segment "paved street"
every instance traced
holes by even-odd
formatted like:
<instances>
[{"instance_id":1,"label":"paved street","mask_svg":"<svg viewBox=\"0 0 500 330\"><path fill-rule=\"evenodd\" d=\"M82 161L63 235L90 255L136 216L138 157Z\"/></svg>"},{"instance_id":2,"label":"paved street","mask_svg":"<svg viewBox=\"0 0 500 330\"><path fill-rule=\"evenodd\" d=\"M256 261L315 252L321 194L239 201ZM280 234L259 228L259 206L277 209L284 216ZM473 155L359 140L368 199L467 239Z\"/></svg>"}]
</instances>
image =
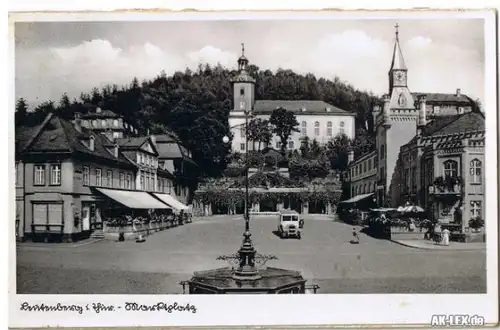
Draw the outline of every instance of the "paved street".
<instances>
[{"instance_id":1,"label":"paved street","mask_svg":"<svg viewBox=\"0 0 500 330\"><path fill-rule=\"evenodd\" d=\"M217 256L236 252L241 243L244 223L240 215L197 219L193 223L153 234L145 243L104 241L78 246L20 244L17 249L17 281L18 293L68 294L181 293L180 281L189 279L193 271L228 266L225 262L215 260ZM259 253L275 255L280 259L268 262L272 266L301 270L304 277L311 283L319 284L321 293L425 293L486 292L485 250L464 251L421 250L400 245L389 241L379 240L360 234L361 243L357 245L350 244L352 226L326 220L306 219L302 240L291 239L281 240L273 234L278 222L273 218L256 217L251 220L252 238Z\"/></svg>"}]
</instances>

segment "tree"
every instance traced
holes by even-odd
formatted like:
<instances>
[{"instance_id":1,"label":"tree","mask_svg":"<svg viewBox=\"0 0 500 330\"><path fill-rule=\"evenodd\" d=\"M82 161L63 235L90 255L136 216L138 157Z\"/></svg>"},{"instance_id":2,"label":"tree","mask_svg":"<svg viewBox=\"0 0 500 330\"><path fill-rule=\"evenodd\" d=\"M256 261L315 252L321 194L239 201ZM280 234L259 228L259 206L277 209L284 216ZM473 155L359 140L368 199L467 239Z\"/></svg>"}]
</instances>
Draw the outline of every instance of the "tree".
<instances>
[{"instance_id":1,"label":"tree","mask_svg":"<svg viewBox=\"0 0 500 330\"><path fill-rule=\"evenodd\" d=\"M327 147L327 155L330 161L331 167L333 169L344 171L348 168L348 154L351 147L351 142L349 138L344 134L339 134L332 140L328 142Z\"/></svg>"},{"instance_id":2,"label":"tree","mask_svg":"<svg viewBox=\"0 0 500 330\"><path fill-rule=\"evenodd\" d=\"M299 124L294 114L293 113L282 108L279 108L272 111L269 122L273 126L272 130L280 139L281 144L280 146L281 152L284 156L287 145L288 139L293 132L299 132L298 128L297 128Z\"/></svg>"},{"instance_id":3,"label":"tree","mask_svg":"<svg viewBox=\"0 0 500 330\"><path fill-rule=\"evenodd\" d=\"M247 131L249 141L252 141L253 145L253 149L255 150L255 142L259 143L258 144L258 150L261 150L261 144L268 145L272 138L272 133L270 125L268 120L264 120L260 118L255 118L248 122L248 133Z\"/></svg>"},{"instance_id":4,"label":"tree","mask_svg":"<svg viewBox=\"0 0 500 330\"><path fill-rule=\"evenodd\" d=\"M28 114L27 109L28 109L28 105L26 101L22 98L21 98L16 102L15 119L15 124L17 125L21 125L25 123Z\"/></svg>"}]
</instances>

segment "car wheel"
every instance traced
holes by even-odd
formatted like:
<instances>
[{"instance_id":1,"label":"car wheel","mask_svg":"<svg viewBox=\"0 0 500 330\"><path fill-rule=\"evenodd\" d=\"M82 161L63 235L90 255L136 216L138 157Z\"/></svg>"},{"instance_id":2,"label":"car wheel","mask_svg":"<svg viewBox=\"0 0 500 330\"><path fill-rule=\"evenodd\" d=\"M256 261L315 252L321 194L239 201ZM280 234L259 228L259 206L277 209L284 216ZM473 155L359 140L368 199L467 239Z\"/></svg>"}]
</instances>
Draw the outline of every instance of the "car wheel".
<instances>
[{"instance_id":1,"label":"car wheel","mask_svg":"<svg viewBox=\"0 0 500 330\"><path fill-rule=\"evenodd\" d=\"M298 234L297 237L300 241L301 238L301 234Z\"/></svg>"}]
</instances>

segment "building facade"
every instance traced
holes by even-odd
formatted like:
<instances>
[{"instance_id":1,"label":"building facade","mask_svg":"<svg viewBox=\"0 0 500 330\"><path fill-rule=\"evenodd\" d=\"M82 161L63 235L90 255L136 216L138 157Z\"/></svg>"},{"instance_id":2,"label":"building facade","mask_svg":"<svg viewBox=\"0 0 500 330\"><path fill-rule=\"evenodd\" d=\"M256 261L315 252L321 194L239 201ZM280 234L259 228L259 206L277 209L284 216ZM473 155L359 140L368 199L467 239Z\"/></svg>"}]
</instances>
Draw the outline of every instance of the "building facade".
<instances>
[{"instance_id":1,"label":"building facade","mask_svg":"<svg viewBox=\"0 0 500 330\"><path fill-rule=\"evenodd\" d=\"M408 143L401 147L397 168L391 184L398 199L394 200L400 205L407 201L413 202L423 206L431 214L432 218L442 223L453 223L460 227L461 232L469 232L469 220L476 218L483 218L485 185L483 176L484 170L484 149L485 135L484 116L480 113L472 112L454 116L436 118L427 123L423 112L420 118L419 133Z\"/></svg>"},{"instance_id":2,"label":"building facade","mask_svg":"<svg viewBox=\"0 0 500 330\"><path fill-rule=\"evenodd\" d=\"M377 184L377 155L376 151L373 151L361 156L355 160L353 158L353 152L351 151L350 155L348 172L349 170L349 183L350 197L354 197L360 195L375 193Z\"/></svg>"},{"instance_id":3,"label":"building facade","mask_svg":"<svg viewBox=\"0 0 500 330\"><path fill-rule=\"evenodd\" d=\"M80 114L71 122L50 113L40 125L33 127L16 127L16 236L21 239L28 239L36 236L53 237L67 241L82 239L90 236L103 228L103 214L110 213L112 208L130 208L147 210L188 207L175 200L174 175L160 165L154 142L150 137L129 137L119 138L109 135L109 131L88 129ZM161 202L162 198L171 201L176 206ZM126 127L122 120L122 127Z\"/></svg>"},{"instance_id":4,"label":"building facade","mask_svg":"<svg viewBox=\"0 0 500 330\"><path fill-rule=\"evenodd\" d=\"M393 206L397 204L399 191L391 185L398 158L400 148L414 138L417 133L419 114L424 112L429 120L440 117L470 113L473 109L473 101L458 89L453 93L448 94L438 93L411 93L407 81L409 71L405 64L402 51L399 42L399 32L396 27L396 32L391 65L389 72L389 93L383 96L383 106L376 105L373 110L374 126L376 133L377 173L377 201L380 206Z\"/></svg>"},{"instance_id":5,"label":"building facade","mask_svg":"<svg viewBox=\"0 0 500 330\"><path fill-rule=\"evenodd\" d=\"M311 141L315 139L320 143L326 143L339 134L345 134L352 140L355 136L355 114L322 101L308 100L291 101L285 100L255 100L255 79L247 73L248 60L243 54L238 60L238 73L231 81L233 85L233 107L229 116L229 125L232 135L232 151L246 153L245 132L245 111L255 118L268 119L276 108L283 108L294 113L299 124L299 132L293 132L287 142L287 149L292 150L300 148L300 138L307 136ZM274 148L280 148L280 139L274 136L270 144ZM253 148L253 144L249 142L249 148Z\"/></svg>"}]
</instances>

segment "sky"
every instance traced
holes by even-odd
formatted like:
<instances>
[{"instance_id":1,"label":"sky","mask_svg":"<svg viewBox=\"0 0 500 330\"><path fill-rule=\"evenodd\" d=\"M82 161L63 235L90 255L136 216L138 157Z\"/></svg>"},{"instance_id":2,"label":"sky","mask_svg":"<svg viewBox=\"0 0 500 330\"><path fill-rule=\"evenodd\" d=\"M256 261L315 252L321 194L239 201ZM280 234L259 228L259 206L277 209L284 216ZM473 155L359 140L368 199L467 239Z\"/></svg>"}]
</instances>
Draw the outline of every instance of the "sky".
<instances>
[{"instance_id":1,"label":"sky","mask_svg":"<svg viewBox=\"0 0 500 330\"><path fill-rule=\"evenodd\" d=\"M312 73L319 77L330 79L336 76L357 88L381 95L388 92L388 75L395 35L395 24L399 23L399 39L408 71L408 87L413 92L455 93L457 88L474 99L484 99L484 21L480 19L399 19L358 20L266 20L103 22L36 22L15 24L15 96L25 98L32 107L49 99L58 102L63 92L73 98L96 87L112 84L127 85L135 76L141 80L155 77L163 70L168 74L188 67L195 69L199 63L220 64L234 69L241 50L241 43L245 43L245 55L251 63L263 69L290 69L298 73Z\"/></svg>"}]
</instances>

